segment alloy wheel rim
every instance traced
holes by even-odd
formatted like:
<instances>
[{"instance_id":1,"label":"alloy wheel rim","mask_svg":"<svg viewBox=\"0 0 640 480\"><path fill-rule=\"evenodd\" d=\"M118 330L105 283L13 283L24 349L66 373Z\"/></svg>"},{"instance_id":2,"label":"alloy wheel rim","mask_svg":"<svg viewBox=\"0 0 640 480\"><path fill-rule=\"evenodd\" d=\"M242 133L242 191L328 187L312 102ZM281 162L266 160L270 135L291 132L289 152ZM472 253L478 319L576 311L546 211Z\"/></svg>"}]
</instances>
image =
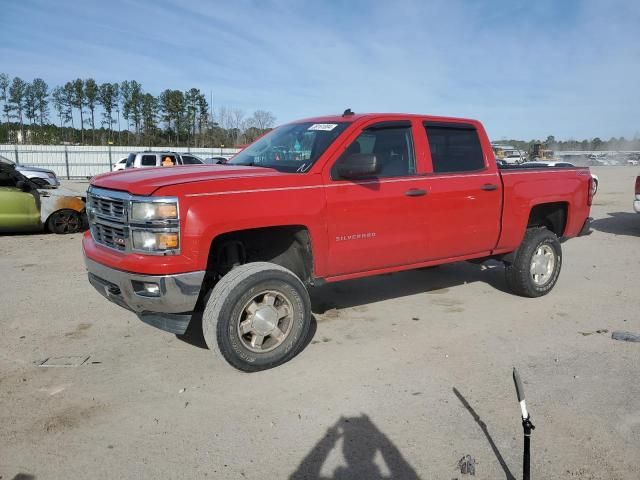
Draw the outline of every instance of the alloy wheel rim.
<instances>
[{"instance_id":1,"label":"alloy wheel rim","mask_svg":"<svg viewBox=\"0 0 640 480\"><path fill-rule=\"evenodd\" d=\"M64 233L68 233L77 229L78 225L77 219L75 219L73 215L66 213L60 213L56 218L54 222L55 228Z\"/></svg>"},{"instance_id":2,"label":"alloy wheel rim","mask_svg":"<svg viewBox=\"0 0 640 480\"><path fill-rule=\"evenodd\" d=\"M544 245L539 245L536 249L532 257L530 269L530 273L533 281L537 286L542 286L549 282L552 277L555 268L556 262L555 252L551 246L546 244Z\"/></svg>"},{"instance_id":3,"label":"alloy wheel rim","mask_svg":"<svg viewBox=\"0 0 640 480\"><path fill-rule=\"evenodd\" d=\"M266 290L255 295L245 304L240 313L237 324L238 335L244 347L255 353L265 353L271 351L281 345L290 334L293 324L293 307L291 301L281 292L273 290Z\"/></svg>"}]
</instances>

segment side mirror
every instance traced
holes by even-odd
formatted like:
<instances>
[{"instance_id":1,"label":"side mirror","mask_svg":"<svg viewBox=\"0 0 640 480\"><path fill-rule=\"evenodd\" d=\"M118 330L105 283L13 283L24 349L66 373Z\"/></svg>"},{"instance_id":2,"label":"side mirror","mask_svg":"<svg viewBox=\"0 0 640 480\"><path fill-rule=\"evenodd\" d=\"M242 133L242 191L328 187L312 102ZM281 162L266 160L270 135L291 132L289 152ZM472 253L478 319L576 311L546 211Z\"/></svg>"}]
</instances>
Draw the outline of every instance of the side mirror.
<instances>
[{"instance_id":1,"label":"side mirror","mask_svg":"<svg viewBox=\"0 0 640 480\"><path fill-rule=\"evenodd\" d=\"M20 189L21 191L25 192L29 192L31 191L31 187L28 182L22 181L24 180L20 180L16 183L16 187Z\"/></svg>"},{"instance_id":2,"label":"side mirror","mask_svg":"<svg viewBox=\"0 0 640 480\"><path fill-rule=\"evenodd\" d=\"M339 164L338 162L336 172L340 178L349 179L355 179L374 176L379 170L379 166L377 158L375 154L368 154L356 153L340 159Z\"/></svg>"}]
</instances>

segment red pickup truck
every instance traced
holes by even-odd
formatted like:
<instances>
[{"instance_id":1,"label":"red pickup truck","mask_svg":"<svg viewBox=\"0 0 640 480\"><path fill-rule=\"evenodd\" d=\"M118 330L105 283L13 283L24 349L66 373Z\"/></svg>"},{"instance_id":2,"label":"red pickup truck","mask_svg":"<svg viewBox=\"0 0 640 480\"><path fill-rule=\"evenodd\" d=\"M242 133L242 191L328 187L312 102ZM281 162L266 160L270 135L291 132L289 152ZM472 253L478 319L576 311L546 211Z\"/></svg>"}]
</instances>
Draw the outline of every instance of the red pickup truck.
<instances>
[{"instance_id":1,"label":"red pickup truck","mask_svg":"<svg viewBox=\"0 0 640 480\"><path fill-rule=\"evenodd\" d=\"M475 120L403 114L353 114L349 111L339 115L301 120L276 128L242 151L226 165L198 165L117 172L96 177L88 190L88 216L91 225L82 242L90 282L108 299L137 314L141 320L176 334L184 333L192 318L202 319L202 331L209 348L240 370L255 371L272 367L291 359L304 346L311 319L308 288L317 284L466 260L493 259L504 261L508 286L517 294L534 298L548 293L556 284L562 261L560 241L589 232L589 212L592 199L591 176L587 168L498 169L489 140L481 124Z\"/></svg>"}]
</instances>

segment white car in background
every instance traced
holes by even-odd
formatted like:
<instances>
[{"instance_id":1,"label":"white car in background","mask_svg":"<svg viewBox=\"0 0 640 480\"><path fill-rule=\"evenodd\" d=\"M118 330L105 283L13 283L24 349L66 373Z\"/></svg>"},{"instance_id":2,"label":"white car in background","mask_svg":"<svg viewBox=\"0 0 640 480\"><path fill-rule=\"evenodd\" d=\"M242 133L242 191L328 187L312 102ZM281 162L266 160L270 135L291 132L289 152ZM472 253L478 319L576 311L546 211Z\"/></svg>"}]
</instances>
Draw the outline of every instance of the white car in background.
<instances>
[{"instance_id":1,"label":"white car in background","mask_svg":"<svg viewBox=\"0 0 640 480\"><path fill-rule=\"evenodd\" d=\"M169 166L196 165L201 165L205 163L198 157L190 153L179 153L167 151L144 151L140 152L133 152L129 154L124 163L124 167L117 168L117 170L122 170L134 168L143 168ZM118 165L122 162L122 158L118 163Z\"/></svg>"},{"instance_id":2,"label":"white car in background","mask_svg":"<svg viewBox=\"0 0 640 480\"><path fill-rule=\"evenodd\" d=\"M510 164L520 164L524 162L526 157L524 152L517 150L507 150L504 155L503 160Z\"/></svg>"},{"instance_id":3,"label":"white car in background","mask_svg":"<svg viewBox=\"0 0 640 480\"><path fill-rule=\"evenodd\" d=\"M116 171L123 170L126 168L127 157L123 157L114 164L113 163L112 170L112 171Z\"/></svg>"},{"instance_id":4,"label":"white car in background","mask_svg":"<svg viewBox=\"0 0 640 480\"><path fill-rule=\"evenodd\" d=\"M574 168L577 166L569 162L557 161L529 161L521 164L521 166L526 167L563 167ZM591 172L591 174L593 181L593 196L597 193L599 182L598 176Z\"/></svg>"}]
</instances>

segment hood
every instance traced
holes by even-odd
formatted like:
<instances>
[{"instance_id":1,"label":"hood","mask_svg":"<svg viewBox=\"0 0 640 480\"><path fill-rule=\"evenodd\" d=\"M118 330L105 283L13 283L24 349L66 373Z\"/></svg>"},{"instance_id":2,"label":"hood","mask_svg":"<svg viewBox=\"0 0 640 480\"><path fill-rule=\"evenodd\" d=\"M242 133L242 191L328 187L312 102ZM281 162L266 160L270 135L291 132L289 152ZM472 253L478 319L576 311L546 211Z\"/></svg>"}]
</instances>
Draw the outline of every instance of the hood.
<instances>
[{"instance_id":1,"label":"hood","mask_svg":"<svg viewBox=\"0 0 640 480\"><path fill-rule=\"evenodd\" d=\"M38 191L41 195L49 197L71 197L84 198L86 197L86 193L77 192L64 187L58 187L54 188L48 188L38 189Z\"/></svg>"},{"instance_id":2,"label":"hood","mask_svg":"<svg viewBox=\"0 0 640 480\"><path fill-rule=\"evenodd\" d=\"M145 168L133 168L105 174L94 177L91 181L91 185L102 188L124 191L137 195L150 195L161 187L187 183L224 179L263 176L277 176L283 174L276 170L267 168L248 166L218 165L189 165L185 166Z\"/></svg>"},{"instance_id":3,"label":"hood","mask_svg":"<svg viewBox=\"0 0 640 480\"><path fill-rule=\"evenodd\" d=\"M16 170L19 171L23 171L45 173L54 175L54 172L51 170L37 167L23 166L16 166Z\"/></svg>"}]
</instances>

